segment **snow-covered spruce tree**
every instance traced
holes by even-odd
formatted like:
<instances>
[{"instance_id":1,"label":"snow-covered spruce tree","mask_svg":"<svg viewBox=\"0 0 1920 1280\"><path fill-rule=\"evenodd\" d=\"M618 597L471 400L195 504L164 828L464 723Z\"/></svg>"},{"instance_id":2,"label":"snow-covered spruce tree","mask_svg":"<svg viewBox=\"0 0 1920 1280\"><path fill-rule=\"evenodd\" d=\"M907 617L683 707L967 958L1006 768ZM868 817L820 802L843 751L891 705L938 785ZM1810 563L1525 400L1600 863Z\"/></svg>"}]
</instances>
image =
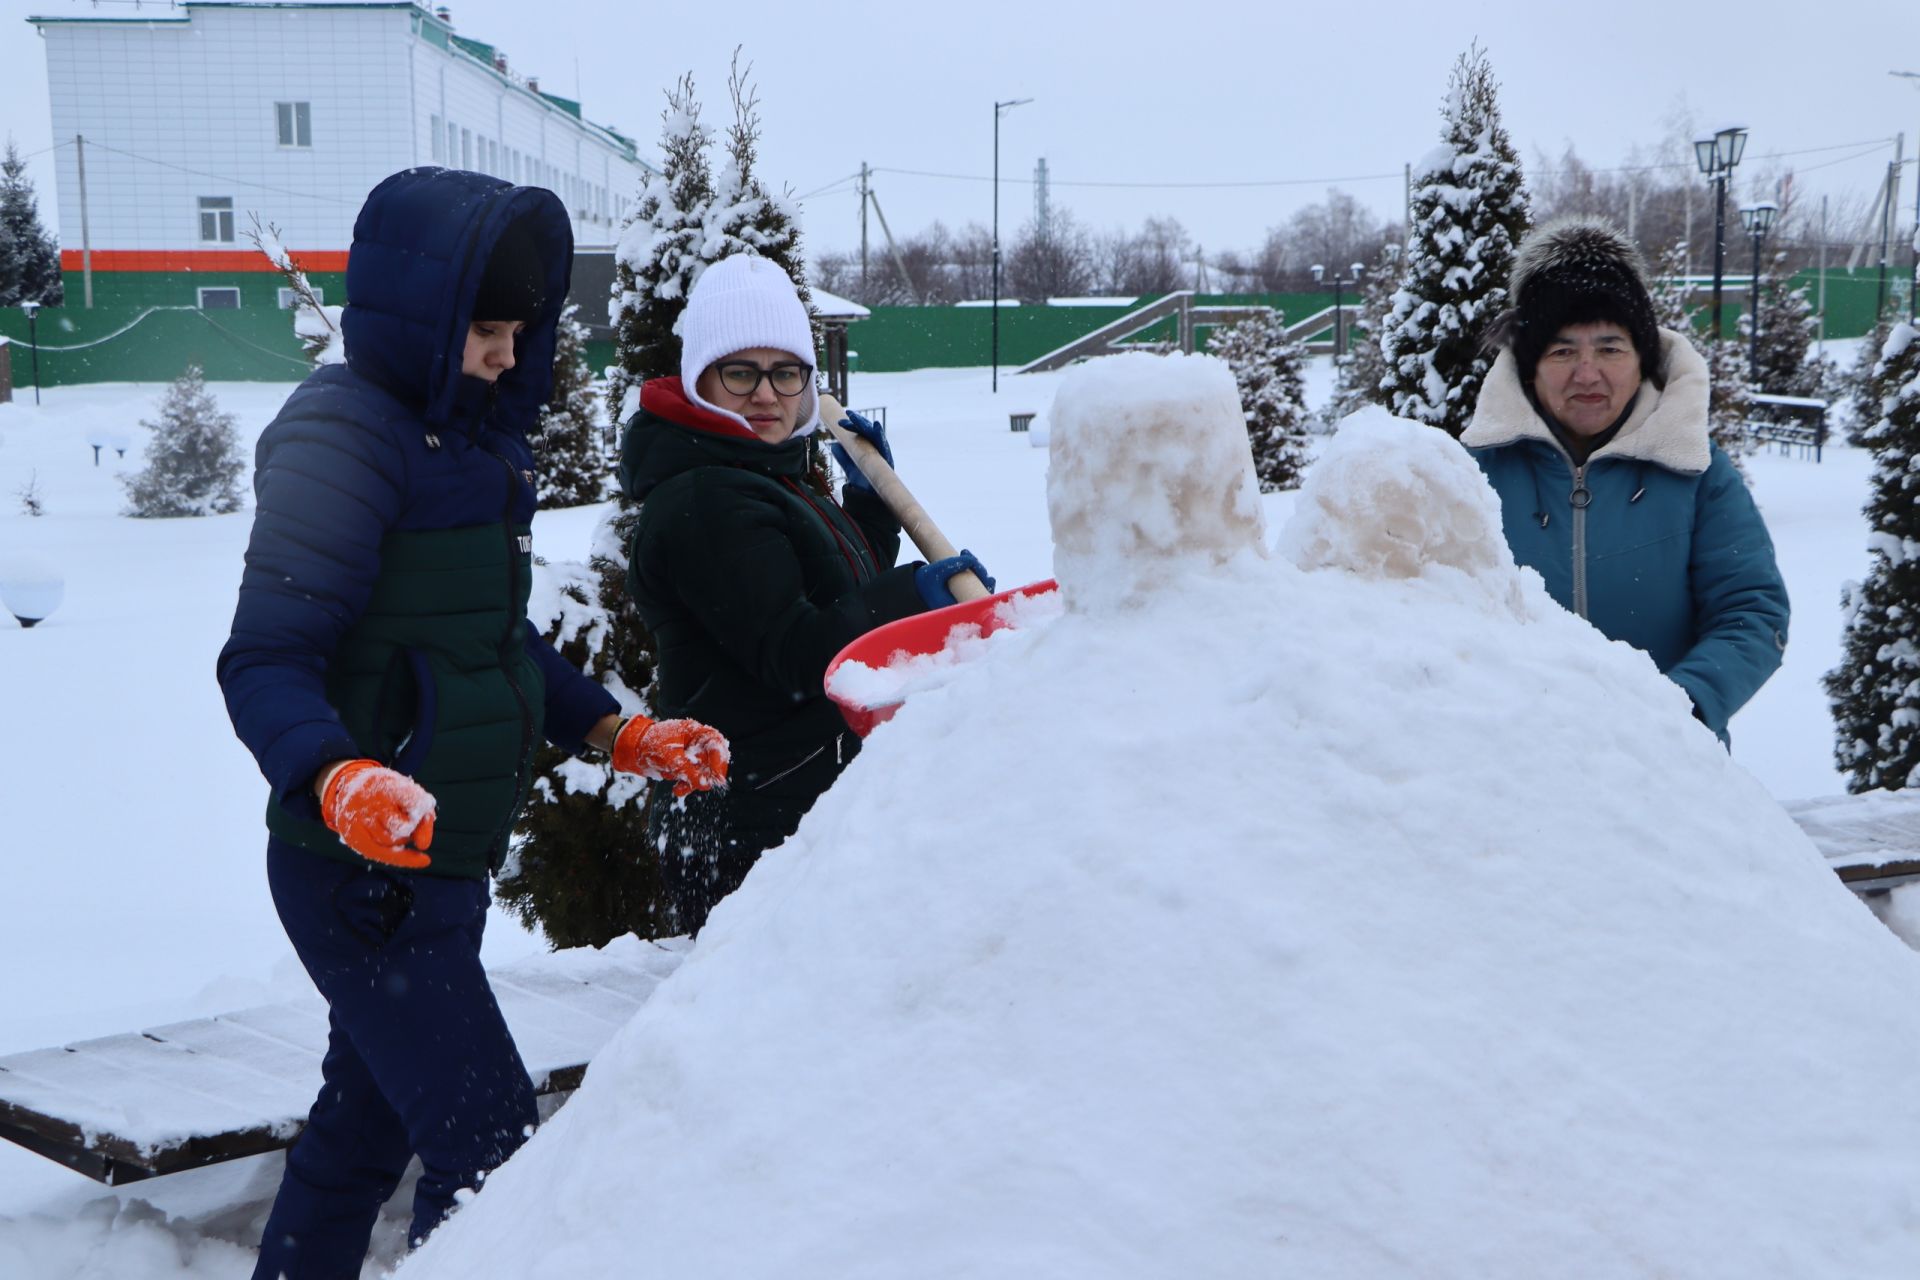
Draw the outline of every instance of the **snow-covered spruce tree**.
<instances>
[{"instance_id":1,"label":"snow-covered spruce tree","mask_svg":"<svg viewBox=\"0 0 1920 1280\"><path fill-rule=\"evenodd\" d=\"M25 176L25 161L10 138L0 165L0 306L16 306L25 300L51 306L62 304L63 286L57 245L40 222L33 186Z\"/></svg>"},{"instance_id":2,"label":"snow-covered spruce tree","mask_svg":"<svg viewBox=\"0 0 1920 1280\"><path fill-rule=\"evenodd\" d=\"M690 289L708 264L740 251L757 252L786 268L810 309L795 212L789 202L769 196L753 171L758 130L757 105L736 57L730 88L736 115L724 155L716 166L690 74L667 91L661 147L662 171L648 179L617 247L614 307L617 364L608 370L609 398L623 424L637 408L641 385L650 378L679 375L680 343L675 328ZM534 794L518 829L514 857L497 884L501 900L527 923L539 925L555 947L599 945L626 932L655 937L670 928L670 916L646 838L648 790L634 778L546 749L536 756ZM625 592L626 546L638 509L623 499L597 530L588 566L549 565L542 571L559 578L557 617L548 633L568 658L614 692L628 713L650 710L654 644ZM827 476L816 444L812 476L824 488Z\"/></svg>"},{"instance_id":3,"label":"snow-covered spruce tree","mask_svg":"<svg viewBox=\"0 0 1920 1280\"><path fill-rule=\"evenodd\" d=\"M1795 286L1786 266L1784 253L1776 254L1762 275L1758 313L1760 326L1757 348L1757 376L1753 379L1756 391L1782 396L1821 397L1832 366L1812 354L1819 331L1819 319L1803 285ZM1741 315L1739 327L1742 341L1751 343L1753 312Z\"/></svg>"},{"instance_id":4,"label":"snow-covered spruce tree","mask_svg":"<svg viewBox=\"0 0 1920 1280\"><path fill-rule=\"evenodd\" d=\"M1920 786L1920 331L1905 323L1893 326L1881 352L1876 381L1887 389L1877 420L1864 434L1875 455L1872 495L1865 510L1869 522L1872 565L1865 583L1850 583L1843 589L1844 649L1841 665L1824 677L1836 725L1835 763L1847 773L1850 792Z\"/></svg>"},{"instance_id":5,"label":"snow-covered spruce tree","mask_svg":"<svg viewBox=\"0 0 1920 1280\"><path fill-rule=\"evenodd\" d=\"M1745 476L1744 460L1756 447L1748 427L1751 407L1747 350L1743 345L1729 340L1711 341L1700 322L1700 309L1689 306L1688 246L1679 240L1662 255L1651 293L1658 325L1685 335L1707 365L1709 373L1709 436Z\"/></svg>"},{"instance_id":6,"label":"snow-covered spruce tree","mask_svg":"<svg viewBox=\"0 0 1920 1280\"><path fill-rule=\"evenodd\" d=\"M1207 353L1226 361L1237 383L1261 492L1271 492L1298 487L1307 458L1307 416L1303 382L1304 344L1288 336L1284 314L1276 309L1266 311L1214 331L1207 341Z\"/></svg>"},{"instance_id":7,"label":"snow-covered spruce tree","mask_svg":"<svg viewBox=\"0 0 1920 1280\"><path fill-rule=\"evenodd\" d=\"M240 481L245 467L233 416L220 411L197 366L191 366L171 385L162 402L158 422L141 422L154 433L146 451L146 467L123 480L130 498L126 514L137 517L174 517L232 513L242 506Z\"/></svg>"},{"instance_id":8,"label":"snow-covered spruce tree","mask_svg":"<svg viewBox=\"0 0 1920 1280\"><path fill-rule=\"evenodd\" d=\"M539 497L542 507L580 506L604 500L611 478L611 463L602 440L598 400L585 352L587 330L577 317L577 306L568 306L560 318L553 373L553 393L530 440L539 479Z\"/></svg>"},{"instance_id":9,"label":"snow-covered spruce tree","mask_svg":"<svg viewBox=\"0 0 1920 1280\"><path fill-rule=\"evenodd\" d=\"M1881 354L1892 331L1892 320L1884 316L1862 341L1854 363L1848 371L1838 375L1836 398L1843 406L1847 421L1846 436L1848 443L1863 447L1868 444L1867 435L1879 421L1881 405L1889 389L1880 382Z\"/></svg>"},{"instance_id":10,"label":"snow-covered spruce tree","mask_svg":"<svg viewBox=\"0 0 1920 1280\"><path fill-rule=\"evenodd\" d=\"M1387 365L1381 350L1381 342L1395 296L1401 289L1401 244L1388 244L1368 270L1361 283L1358 319L1350 330L1347 355L1337 369L1333 399L1325 414L1330 425L1368 405L1388 405Z\"/></svg>"},{"instance_id":11,"label":"snow-covered spruce tree","mask_svg":"<svg viewBox=\"0 0 1920 1280\"><path fill-rule=\"evenodd\" d=\"M1416 165L1404 278L1380 337L1389 402L1395 415L1432 425L1458 437L1468 424L1492 356L1483 346L1488 327L1507 306L1507 283L1517 245L1531 224L1530 207L1517 154L1501 121L1493 69L1484 51L1475 46L1457 60L1443 110L1443 144Z\"/></svg>"}]
</instances>

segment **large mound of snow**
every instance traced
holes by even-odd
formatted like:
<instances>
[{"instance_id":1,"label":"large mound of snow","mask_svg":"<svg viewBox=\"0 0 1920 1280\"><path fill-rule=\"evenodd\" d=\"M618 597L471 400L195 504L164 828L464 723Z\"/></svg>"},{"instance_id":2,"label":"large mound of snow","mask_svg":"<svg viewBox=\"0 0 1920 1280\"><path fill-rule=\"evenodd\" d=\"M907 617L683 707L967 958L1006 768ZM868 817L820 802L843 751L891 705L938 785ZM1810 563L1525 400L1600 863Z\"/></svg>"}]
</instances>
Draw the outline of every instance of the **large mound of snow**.
<instances>
[{"instance_id":1,"label":"large mound of snow","mask_svg":"<svg viewBox=\"0 0 1920 1280\"><path fill-rule=\"evenodd\" d=\"M689 960L603 1052L575 1099L401 1270L405 1279L632 1274L807 1277L1238 1276L1498 1279L1912 1277L1920 1252L1920 1112L1898 1100L1920 1050L1919 963L1839 884L1776 804L1725 753L1648 661L1560 610L1500 549L1493 496L1432 429L1373 420L1337 439L1282 537L1288 556L1198 557L1145 593L1127 575L1083 580L1117 608L1069 608L1023 645L997 648L881 726L841 781L714 915Z\"/></svg>"}]
</instances>

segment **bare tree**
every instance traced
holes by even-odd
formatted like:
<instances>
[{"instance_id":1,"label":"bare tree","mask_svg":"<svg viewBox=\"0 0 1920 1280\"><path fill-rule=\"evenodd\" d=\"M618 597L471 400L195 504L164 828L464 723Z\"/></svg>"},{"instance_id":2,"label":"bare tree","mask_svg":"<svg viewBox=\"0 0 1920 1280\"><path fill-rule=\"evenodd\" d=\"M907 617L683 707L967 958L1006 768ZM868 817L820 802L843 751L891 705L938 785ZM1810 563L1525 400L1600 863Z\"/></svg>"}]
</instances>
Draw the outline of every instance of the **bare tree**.
<instances>
[{"instance_id":1,"label":"bare tree","mask_svg":"<svg viewBox=\"0 0 1920 1280\"><path fill-rule=\"evenodd\" d=\"M1070 212L1064 209L1053 209L1044 224L1031 220L1023 227L1011 253L1005 259L1003 280L1004 292L1027 302L1043 301L1051 297L1075 296L1087 293L1093 284L1093 258L1090 239Z\"/></svg>"}]
</instances>

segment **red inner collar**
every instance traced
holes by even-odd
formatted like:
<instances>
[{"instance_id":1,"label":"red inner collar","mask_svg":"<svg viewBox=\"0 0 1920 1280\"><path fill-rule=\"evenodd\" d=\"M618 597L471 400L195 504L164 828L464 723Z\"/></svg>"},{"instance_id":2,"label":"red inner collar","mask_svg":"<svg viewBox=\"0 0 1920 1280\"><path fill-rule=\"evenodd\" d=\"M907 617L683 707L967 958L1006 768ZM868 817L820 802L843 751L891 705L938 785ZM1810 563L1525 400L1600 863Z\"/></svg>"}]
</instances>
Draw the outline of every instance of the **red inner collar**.
<instances>
[{"instance_id":1,"label":"red inner collar","mask_svg":"<svg viewBox=\"0 0 1920 1280\"><path fill-rule=\"evenodd\" d=\"M679 425L721 436L759 440L758 436L744 423L693 402L688 396L679 376L652 378L642 385L640 402L642 409L656 416Z\"/></svg>"}]
</instances>

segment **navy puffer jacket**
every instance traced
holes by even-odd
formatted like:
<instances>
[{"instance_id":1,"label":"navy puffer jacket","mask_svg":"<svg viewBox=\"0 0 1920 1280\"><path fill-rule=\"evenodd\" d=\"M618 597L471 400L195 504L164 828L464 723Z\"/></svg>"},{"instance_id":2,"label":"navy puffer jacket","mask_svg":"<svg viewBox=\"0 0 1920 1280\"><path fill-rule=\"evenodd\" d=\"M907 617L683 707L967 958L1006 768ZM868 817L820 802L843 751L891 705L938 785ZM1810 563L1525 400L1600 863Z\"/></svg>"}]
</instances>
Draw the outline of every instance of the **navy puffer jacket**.
<instances>
[{"instance_id":1,"label":"navy puffer jacket","mask_svg":"<svg viewBox=\"0 0 1920 1280\"><path fill-rule=\"evenodd\" d=\"M276 835L333 856L356 857L320 826L310 788L317 770L335 759L371 757L417 776L440 801L430 874L478 876L497 866L525 792L533 747L540 736L573 751L598 719L619 709L613 697L555 653L525 618L536 488L527 434L549 396L557 323L571 272L571 234L565 210L553 193L466 172L423 167L394 175L373 190L356 221L343 322L347 363L317 370L295 391L257 444L256 511L230 639L219 657L218 674L233 724L272 787L268 824ZM516 342L516 365L492 385L460 372L465 339L484 266L505 227L524 216L534 222L550 265L545 312Z\"/></svg>"}]
</instances>

